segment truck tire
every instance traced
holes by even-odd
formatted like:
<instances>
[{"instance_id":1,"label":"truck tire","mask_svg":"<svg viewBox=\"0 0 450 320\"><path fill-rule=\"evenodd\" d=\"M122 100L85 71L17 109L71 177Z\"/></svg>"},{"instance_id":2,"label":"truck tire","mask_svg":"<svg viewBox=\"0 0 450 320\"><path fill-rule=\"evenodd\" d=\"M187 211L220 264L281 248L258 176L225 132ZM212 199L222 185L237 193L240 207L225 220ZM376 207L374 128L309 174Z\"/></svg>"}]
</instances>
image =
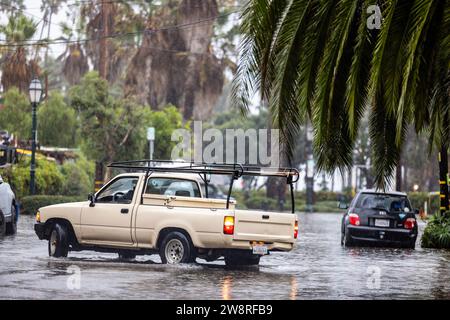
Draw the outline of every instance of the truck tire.
<instances>
[{"instance_id":1,"label":"truck tire","mask_svg":"<svg viewBox=\"0 0 450 320\"><path fill-rule=\"evenodd\" d=\"M11 212L14 213L11 222L6 224L6 235L12 235L16 234L17 230L16 212L16 209L14 205L11 208Z\"/></svg>"},{"instance_id":2,"label":"truck tire","mask_svg":"<svg viewBox=\"0 0 450 320\"><path fill-rule=\"evenodd\" d=\"M246 253L232 253L225 255L225 262L226 266L230 267L245 266L254 266L259 265L260 260L261 256L259 255L255 255L250 252Z\"/></svg>"},{"instance_id":3,"label":"truck tire","mask_svg":"<svg viewBox=\"0 0 450 320\"><path fill-rule=\"evenodd\" d=\"M62 225L57 223L53 225L51 230L49 239L48 244L48 248L49 256L58 258L61 257L67 257L69 248L68 241L68 234L67 229Z\"/></svg>"},{"instance_id":4,"label":"truck tire","mask_svg":"<svg viewBox=\"0 0 450 320\"><path fill-rule=\"evenodd\" d=\"M0 236L4 236L6 233L6 221L2 211L0 209Z\"/></svg>"},{"instance_id":5,"label":"truck tire","mask_svg":"<svg viewBox=\"0 0 450 320\"><path fill-rule=\"evenodd\" d=\"M164 238L161 243L159 250L160 257L163 264L169 264L190 263L195 260L195 250L190 240L182 233L177 231L173 231L168 233Z\"/></svg>"}]
</instances>

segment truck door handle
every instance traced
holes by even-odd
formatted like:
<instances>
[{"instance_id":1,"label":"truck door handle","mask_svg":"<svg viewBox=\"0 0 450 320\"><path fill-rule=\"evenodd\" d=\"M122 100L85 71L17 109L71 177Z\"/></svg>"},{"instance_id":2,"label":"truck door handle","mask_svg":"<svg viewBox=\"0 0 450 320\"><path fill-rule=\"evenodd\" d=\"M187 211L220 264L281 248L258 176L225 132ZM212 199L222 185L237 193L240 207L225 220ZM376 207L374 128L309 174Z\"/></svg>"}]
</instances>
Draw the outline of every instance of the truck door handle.
<instances>
[{"instance_id":1,"label":"truck door handle","mask_svg":"<svg viewBox=\"0 0 450 320\"><path fill-rule=\"evenodd\" d=\"M264 215L263 214L262 219L268 219L271 217L268 215Z\"/></svg>"},{"instance_id":2,"label":"truck door handle","mask_svg":"<svg viewBox=\"0 0 450 320\"><path fill-rule=\"evenodd\" d=\"M129 213L129 209L123 208L125 209L121 209L121 213L124 214L125 214Z\"/></svg>"}]
</instances>

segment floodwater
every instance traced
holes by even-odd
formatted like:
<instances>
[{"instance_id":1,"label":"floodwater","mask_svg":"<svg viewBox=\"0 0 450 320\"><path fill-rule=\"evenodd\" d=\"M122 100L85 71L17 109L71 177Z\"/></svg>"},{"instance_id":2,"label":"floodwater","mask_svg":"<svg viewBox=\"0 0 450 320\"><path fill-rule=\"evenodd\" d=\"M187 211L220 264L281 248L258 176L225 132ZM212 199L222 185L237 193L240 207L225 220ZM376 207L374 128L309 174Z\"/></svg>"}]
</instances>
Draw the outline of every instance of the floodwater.
<instances>
[{"instance_id":1,"label":"floodwater","mask_svg":"<svg viewBox=\"0 0 450 320\"><path fill-rule=\"evenodd\" d=\"M47 254L47 242L38 240L33 230L33 217L21 216L17 236L0 238L0 299L403 299L450 299L450 250L421 249L419 239L416 250L384 248L343 248L340 244L340 214L299 214L300 224L300 235L294 251L287 253L276 253L263 257L259 268L232 270L225 269L223 261L208 263L201 260L192 265L162 265L158 256L142 256L131 262L120 261L117 255L91 252L70 252L68 258L49 258ZM420 231L425 225L420 222Z\"/></svg>"}]
</instances>

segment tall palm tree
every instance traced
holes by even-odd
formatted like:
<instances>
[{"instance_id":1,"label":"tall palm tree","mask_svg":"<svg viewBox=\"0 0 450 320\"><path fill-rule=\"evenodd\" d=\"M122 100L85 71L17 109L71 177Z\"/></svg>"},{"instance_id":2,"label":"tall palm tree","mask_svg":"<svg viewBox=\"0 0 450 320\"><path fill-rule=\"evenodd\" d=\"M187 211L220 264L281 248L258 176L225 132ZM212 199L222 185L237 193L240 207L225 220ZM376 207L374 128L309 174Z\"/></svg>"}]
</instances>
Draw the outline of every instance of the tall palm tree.
<instances>
[{"instance_id":1,"label":"tall palm tree","mask_svg":"<svg viewBox=\"0 0 450 320\"><path fill-rule=\"evenodd\" d=\"M296 143L293 138L303 122L308 118L312 120L315 131L314 145L319 168L327 170L343 169L352 164L352 151L363 114L368 112L375 178L378 187L385 188L392 178L392 174L399 160L400 152L406 136L408 124L413 124L417 132L428 129L432 138L447 154L449 127L450 0L377 0L383 18L380 29L368 29L374 13L370 10L374 0L250 0L242 13L242 29L243 37L241 57L234 85L234 100L242 104L244 112L252 95L259 91L264 99L268 99L274 123L291 151Z\"/></svg>"},{"instance_id":2,"label":"tall palm tree","mask_svg":"<svg viewBox=\"0 0 450 320\"><path fill-rule=\"evenodd\" d=\"M2 62L1 60L2 74L1 81L5 91L14 86L23 92L27 92L30 81L33 76L37 76L39 72L39 68L35 61L28 61L28 48L25 46L21 46L25 43L23 42L31 39L37 31L37 24L30 18L28 18L22 14L12 15L8 18L8 22L4 25L0 25L0 34L4 35L6 45L2 46L0 44L0 49L2 52Z\"/></svg>"}]
</instances>

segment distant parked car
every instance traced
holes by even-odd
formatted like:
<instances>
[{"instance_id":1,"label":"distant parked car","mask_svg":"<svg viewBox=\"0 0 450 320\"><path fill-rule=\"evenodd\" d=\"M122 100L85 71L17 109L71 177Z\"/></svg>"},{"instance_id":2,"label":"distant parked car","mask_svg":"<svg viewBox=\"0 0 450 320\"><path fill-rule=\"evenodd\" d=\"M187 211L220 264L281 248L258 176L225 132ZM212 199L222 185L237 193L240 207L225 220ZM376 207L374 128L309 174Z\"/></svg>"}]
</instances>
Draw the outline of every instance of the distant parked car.
<instances>
[{"instance_id":1,"label":"distant parked car","mask_svg":"<svg viewBox=\"0 0 450 320\"><path fill-rule=\"evenodd\" d=\"M0 236L7 235L11 235L16 233L17 229L18 211L16 207L15 196L8 183L4 182L0 175Z\"/></svg>"},{"instance_id":2,"label":"distant parked car","mask_svg":"<svg viewBox=\"0 0 450 320\"><path fill-rule=\"evenodd\" d=\"M391 245L414 249L418 232L417 221L415 215L415 210L412 209L410 202L405 193L395 192L379 192L372 190L363 190L357 194L349 206L343 203L339 203L339 207L347 210L342 219L341 230L341 244L344 246L351 246L369 244L374 244L378 246Z\"/></svg>"}]
</instances>

